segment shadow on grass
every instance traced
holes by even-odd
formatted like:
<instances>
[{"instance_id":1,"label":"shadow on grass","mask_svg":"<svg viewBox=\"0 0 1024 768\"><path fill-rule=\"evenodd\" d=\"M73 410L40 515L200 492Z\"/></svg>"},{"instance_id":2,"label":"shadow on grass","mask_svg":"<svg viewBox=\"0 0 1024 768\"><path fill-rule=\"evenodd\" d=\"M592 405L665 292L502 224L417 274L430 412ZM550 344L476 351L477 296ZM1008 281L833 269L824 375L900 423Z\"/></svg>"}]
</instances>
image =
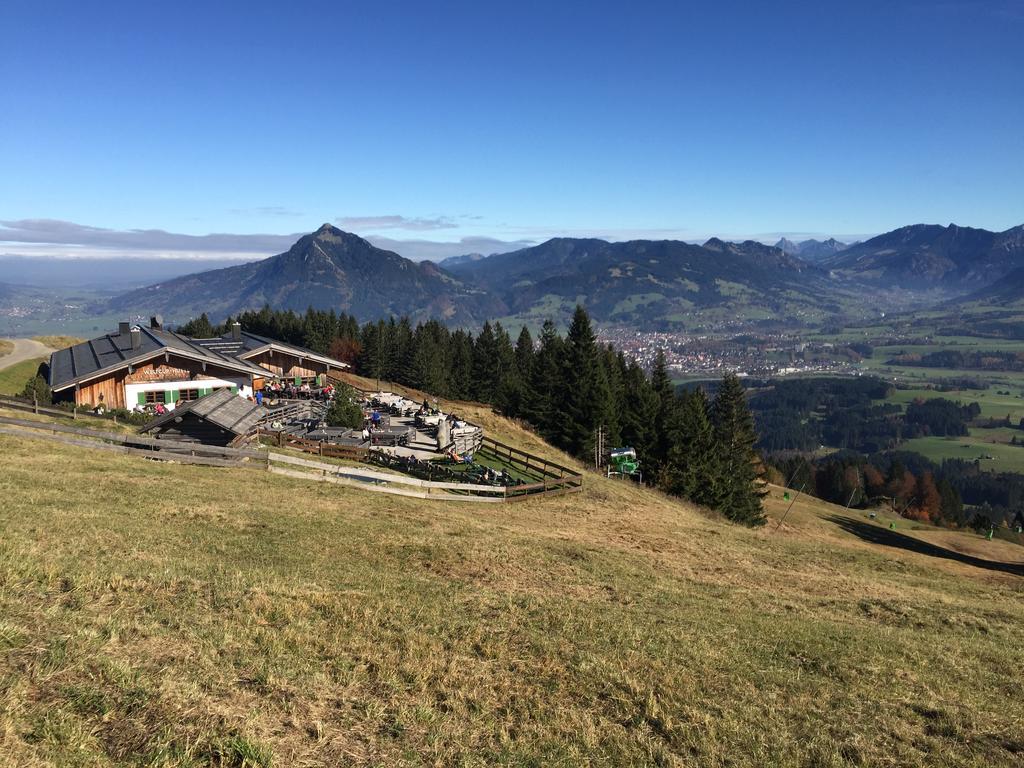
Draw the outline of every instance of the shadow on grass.
<instances>
[{"instance_id":1,"label":"shadow on grass","mask_svg":"<svg viewBox=\"0 0 1024 768\"><path fill-rule=\"evenodd\" d=\"M866 541L885 546L894 547L925 555L953 560L980 568L1007 573L1024 577L1024 564L1016 563L1005 563L983 559L938 546L878 525L837 515L830 515L827 519L846 531Z\"/></svg>"}]
</instances>

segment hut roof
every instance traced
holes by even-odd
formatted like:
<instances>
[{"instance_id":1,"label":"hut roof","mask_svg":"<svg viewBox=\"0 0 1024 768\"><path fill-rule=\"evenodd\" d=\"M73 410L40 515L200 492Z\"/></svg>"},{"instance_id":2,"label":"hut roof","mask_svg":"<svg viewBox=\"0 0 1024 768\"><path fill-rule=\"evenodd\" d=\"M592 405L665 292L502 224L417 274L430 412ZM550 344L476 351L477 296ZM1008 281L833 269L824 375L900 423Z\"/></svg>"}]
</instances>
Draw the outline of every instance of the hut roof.
<instances>
[{"instance_id":1,"label":"hut roof","mask_svg":"<svg viewBox=\"0 0 1024 768\"><path fill-rule=\"evenodd\" d=\"M265 412L261 407L227 389L223 389L181 405L171 411L152 420L142 428L141 432L148 432L189 413L237 435L246 434L260 421Z\"/></svg>"},{"instance_id":2,"label":"hut roof","mask_svg":"<svg viewBox=\"0 0 1024 768\"><path fill-rule=\"evenodd\" d=\"M57 391L126 367L139 364L166 352L249 375L265 375L266 371L252 363L204 346L182 335L161 329L134 326L139 335L138 347L133 347L132 331L109 334L53 352L50 359L49 382L51 389Z\"/></svg>"}]
</instances>

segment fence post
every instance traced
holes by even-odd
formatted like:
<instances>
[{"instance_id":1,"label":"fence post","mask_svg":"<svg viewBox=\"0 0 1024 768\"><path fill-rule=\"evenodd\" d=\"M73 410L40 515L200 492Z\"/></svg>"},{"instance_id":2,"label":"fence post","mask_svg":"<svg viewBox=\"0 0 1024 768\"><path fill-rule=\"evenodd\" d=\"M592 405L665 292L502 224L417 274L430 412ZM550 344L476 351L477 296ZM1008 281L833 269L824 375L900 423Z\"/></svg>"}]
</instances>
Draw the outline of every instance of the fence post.
<instances>
[{"instance_id":1,"label":"fence post","mask_svg":"<svg viewBox=\"0 0 1024 768\"><path fill-rule=\"evenodd\" d=\"M34 391L33 394L33 413L37 415L38 415L38 403L37 396Z\"/></svg>"},{"instance_id":2,"label":"fence post","mask_svg":"<svg viewBox=\"0 0 1024 768\"><path fill-rule=\"evenodd\" d=\"M278 447L283 447L283 431L279 431L277 435L278 441L277 439L277 443Z\"/></svg>"},{"instance_id":3,"label":"fence post","mask_svg":"<svg viewBox=\"0 0 1024 768\"><path fill-rule=\"evenodd\" d=\"M77 420L77 402L73 407L73 420Z\"/></svg>"}]
</instances>

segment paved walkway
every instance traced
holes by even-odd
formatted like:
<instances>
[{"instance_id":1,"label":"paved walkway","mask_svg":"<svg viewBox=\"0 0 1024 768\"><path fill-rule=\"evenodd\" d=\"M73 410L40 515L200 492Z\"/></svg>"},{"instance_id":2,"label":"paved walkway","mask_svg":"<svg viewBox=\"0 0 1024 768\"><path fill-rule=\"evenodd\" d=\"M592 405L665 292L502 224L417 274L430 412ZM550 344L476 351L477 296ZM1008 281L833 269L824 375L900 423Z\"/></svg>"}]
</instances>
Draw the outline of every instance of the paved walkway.
<instances>
[{"instance_id":1,"label":"paved walkway","mask_svg":"<svg viewBox=\"0 0 1024 768\"><path fill-rule=\"evenodd\" d=\"M0 356L0 369L8 368L26 360L44 357L48 358L53 350L50 348L36 341L29 339L6 339L13 342L14 348L10 354Z\"/></svg>"}]
</instances>

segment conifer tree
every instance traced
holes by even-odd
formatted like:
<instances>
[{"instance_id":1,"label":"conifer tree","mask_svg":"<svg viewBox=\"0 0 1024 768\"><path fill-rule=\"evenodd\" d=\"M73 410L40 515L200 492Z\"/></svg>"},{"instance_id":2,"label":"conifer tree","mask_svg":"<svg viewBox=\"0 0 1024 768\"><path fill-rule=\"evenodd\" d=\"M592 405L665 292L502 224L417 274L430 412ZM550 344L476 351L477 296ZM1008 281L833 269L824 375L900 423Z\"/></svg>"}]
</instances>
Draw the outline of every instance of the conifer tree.
<instances>
[{"instance_id":1,"label":"conifer tree","mask_svg":"<svg viewBox=\"0 0 1024 768\"><path fill-rule=\"evenodd\" d=\"M651 386L658 402L654 424L654 441L651 448L648 464L651 471L659 472L665 463L674 438L673 431L676 422L678 403L672 383L668 373L664 350L658 349L651 377Z\"/></svg>"},{"instance_id":2,"label":"conifer tree","mask_svg":"<svg viewBox=\"0 0 1024 768\"><path fill-rule=\"evenodd\" d=\"M501 372L497 388L495 406L504 416L519 417L522 411L522 405L525 394L525 380L520 369L520 359L524 354L532 357L532 341L524 326L522 330L526 332L528 349L522 351L523 335L521 331L516 347L512 347L511 338L498 322L496 326L496 338ZM523 364L529 371L529 356Z\"/></svg>"},{"instance_id":3,"label":"conifer tree","mask_svg":"<svg viewBox=\"0 0 1024 768\"><path fill-rule=\"evenodd\" d=\"M413 335L412 345L412 363L409 371L405 374L407 383L422 390L440 395L447 395L447 369L439 324L432 320L430 323L418 325Z\"/></svg>"},{"instance_id":4,"label":"conifer tree","mask_svg":"<svg viewBox=\"0 0 1024 768\"><path fill-rule=\"evenodd\" d=\"M659 478L659 483L666 492L686 498L700 505L714 507L722 495L723 474L719 446L710 417L710 404L703 389L698 388L683 394L678 412L677 434Z\"/></svg>"},{"instance_id":5,"label":"conifer tree","mask_svg":"<svg viewBox=\"0 0 1024 768\"><path fill-rule=\"evenodd\" d=\"M474 343L473 356L472 397L480 402L489 403L493 402L499 377L498 350L493 328L489 322L485 322Z\"/></svg>"},{"instance_id":6,"label":"conifer tree","mask_svg":"<svg viewBox=\"0 0 1024 768\"><path fill-rule=\"evenodd\" d=\"M344 383L338 383L336 387L326 415L326 420L329 425L335 427L346 427L354 429L362 427L363 421L362 411L355 401L355 392L352 387Z\"/></svg>"},{"instance_id":7,"label":"conifer tree","mask_svg":"<svg viewBox=\"0 0 1024 768\"><path fill-rule=\"evenodd\" d=\"M458 329L451 335L450 344L451 369L449 379L449 397L456 399L470 399L472 395L473 353L473 341L471 336L462 329Z\"/></svg>"},{"instance_id":8,"label":"conifer tree","mask_svg":"<svg viewBox=\"0 0 1024 768\"><path fill-rule=\"evenodd\" d=\"M763 477L764 469L754 448L757 438L753 418L747 404L743 387L736 375L730 373L725 376L711 409L712 419L721 459L719 475L721 481L714 506L731 520L751 526L762 525L766 521L762 506L762 499L766 493Z\"/></svg>"},{"instance_id":9,"label":"conifer tree","mask_svg":"<svg viewBox=\"0 0 1024 768\"><path fill-rule=\"evenodd\" d=\"M553 442L557 440L558 417L555 398L561 375L564 342L558 334L554 323L549 319L544 322L541 333L540 348L535 357L530 387L530 395L526 404L525 418L532 423L546 440Z\"/></svg>"},{"instance_id":10,"label":"conifer tree","mask_svg":"<svg viewBox=\"0 0 1024 768\"><path fill-rule=\"evenodd\" d=\"M523 325L521 328L515 347L515 362L518 373L523 382L529 382L532 378L535 353L533 339L527 326Z\"/></svg>"},{"instance_id":11,"label":"conifer tree","mask_svg":"<svg viewBox=\"0 0 1024 768\"><path fill-rule=\"evenodd\" d=\"M593 448L594 434L597 427L604 424L612 408L608 383L599 359L596 340L588 315L582 306L577 306L565 340L560 382L557 389L558 427L555 431L558 445L574 455L589 458Z\"/></svg>"},{"instance_id":12,"label":"conifer tree","mask_svg":"<svg viewBox=\"0 0 1024 768\"><path fill-rule=\"evenodd\" d=\"M619 405L622 444L635 449L645 469L645 473L652 471L654 465L653 458L656 440L655 423L659 406L659 400L642 368L636 361L626 363L624 357L619 354L619 365L623 372L622 377L623 383L622 398Z\"/></svg>"},{"instance_id":13,"label":"conifer tree","mask_svg":"<svg viewBox=\"0 0 1024 768\"><path fill-rule=\"evenodd\" d=\"M610 343L599 350L599 357L608 392L608 407L607 412L604 416L604 422L607 448L622 446L621 419L622 411L621 404L625 398L625 384L616 352Z\"/></svg>"}]
</instances>

